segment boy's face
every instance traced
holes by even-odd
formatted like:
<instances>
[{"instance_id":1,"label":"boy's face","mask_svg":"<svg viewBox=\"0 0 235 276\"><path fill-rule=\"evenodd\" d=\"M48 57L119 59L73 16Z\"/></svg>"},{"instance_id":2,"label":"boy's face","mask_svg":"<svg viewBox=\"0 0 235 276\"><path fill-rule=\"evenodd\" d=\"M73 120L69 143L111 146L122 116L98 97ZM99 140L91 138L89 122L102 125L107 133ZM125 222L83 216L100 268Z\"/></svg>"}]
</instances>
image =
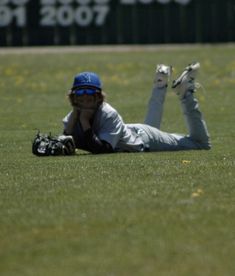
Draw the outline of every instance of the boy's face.
<instances>
[{"instance_id":1,"label":"boy's face","mask_svg":"<svg viewBox=\"0 0 235 276\"><path fill-rule=\"evenodd\" d=\"M97 94L91 95L84 94L82 95L76 95L76 94L72 97L74 97L73 101L75 106L76 106L80 109L96 109L98 105L98 98Z\"/></svg>"}]
</instances>

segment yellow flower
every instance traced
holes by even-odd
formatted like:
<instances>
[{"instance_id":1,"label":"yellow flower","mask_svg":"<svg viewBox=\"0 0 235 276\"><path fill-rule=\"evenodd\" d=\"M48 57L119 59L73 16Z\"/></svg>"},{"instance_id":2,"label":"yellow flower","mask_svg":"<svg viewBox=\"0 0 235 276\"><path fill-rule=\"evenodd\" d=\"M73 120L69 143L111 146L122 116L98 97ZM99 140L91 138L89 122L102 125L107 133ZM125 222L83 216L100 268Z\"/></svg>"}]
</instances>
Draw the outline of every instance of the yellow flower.
<instances>
[{"instance_id":1,"label":"yellow flower","mask_svg":"<svg viewBox=\"0 0 235 276\"><path fill-rule=\"evenodd\" d=\"M187 165L185 164L190 164L192 162L189 160L182 160L182 164Z\"/></svg>"},{"instance_id":2,"label":"yellow flower","mask_svg":"<svg viewBox=\"0 0 235 276\"><path fill-rule=\"evenodd\" d=\"M191 197L194 198L201 196L204 192L201 188L198 188L196 191L191 194Z\"/></svg>"},{"instance_id":3,"label":"yellow flower","mask_svg":"<svg viewBox=\"0 0 235 276\"><path fill-rule=\"evenodd\" d=\"M24 78L21 76L17 76L15 80L15 84L16 86L20 86L24 81Z\"/></svg>"},{"instance_id":4,"label":"yellow flower","mask_svg":"<svg viewBox=\"0 0 235 276\"><path fill-rule=\"evenodd\" d=\"M7 67L4 71L4 72L6 76L10 76L14 75L14 71L11 67Z\"/></svg>"}]
</instances>

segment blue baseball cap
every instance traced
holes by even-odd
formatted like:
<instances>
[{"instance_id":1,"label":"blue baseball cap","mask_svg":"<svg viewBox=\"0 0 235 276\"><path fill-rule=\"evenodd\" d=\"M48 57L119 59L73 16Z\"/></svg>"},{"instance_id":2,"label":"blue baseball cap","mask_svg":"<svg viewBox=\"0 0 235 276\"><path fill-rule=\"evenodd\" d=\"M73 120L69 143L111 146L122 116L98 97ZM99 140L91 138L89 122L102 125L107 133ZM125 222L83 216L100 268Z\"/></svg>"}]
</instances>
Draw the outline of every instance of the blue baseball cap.
<instances>
[{"instance_id":1,"label":"blue baseball cap","mask_svg":"<svg viewBox=\"0 0 235 276\"><path fill-rule=\"evenodd\" d=\"M99 77L96 73L90 72L84 72L80 73L74 77L74 80L72 89L75 89L81 87L88 87L95 88L101 91L102 89L102 85L101 81Z\"/></svg>"}]
</instances>

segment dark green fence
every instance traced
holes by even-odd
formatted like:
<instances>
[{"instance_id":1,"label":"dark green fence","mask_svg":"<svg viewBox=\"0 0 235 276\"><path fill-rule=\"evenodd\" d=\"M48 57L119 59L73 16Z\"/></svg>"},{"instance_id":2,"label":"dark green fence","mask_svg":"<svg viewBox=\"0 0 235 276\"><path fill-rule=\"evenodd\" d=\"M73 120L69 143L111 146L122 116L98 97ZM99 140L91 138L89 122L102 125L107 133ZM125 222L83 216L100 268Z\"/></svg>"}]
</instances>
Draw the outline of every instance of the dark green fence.
<instances>
[{"instance_id":1,"label":"dark green fence","mask_svg":"<svg viewBox=\"0 0 235 276\"><path fill-rule=\"evenodd\" d=\"M0 46L55 45L75 45L98 44L144 44L167 43L194 43L199 42L203 43L226 42L230 42L235 41L235 0L0 0Z\"/></svg>"}]
</instances>

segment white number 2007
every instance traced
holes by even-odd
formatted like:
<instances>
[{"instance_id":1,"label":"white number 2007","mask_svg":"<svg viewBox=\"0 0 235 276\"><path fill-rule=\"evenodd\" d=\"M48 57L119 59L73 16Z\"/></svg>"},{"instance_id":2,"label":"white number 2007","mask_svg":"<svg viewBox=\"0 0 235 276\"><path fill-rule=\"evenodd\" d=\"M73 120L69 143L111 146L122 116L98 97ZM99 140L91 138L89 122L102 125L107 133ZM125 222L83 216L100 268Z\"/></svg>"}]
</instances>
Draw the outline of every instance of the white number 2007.
<instances>
[{"instance_id":1,"label":"white number 2007","mask_svg":"<svg viewBox=\"0 0 235 276\"><path fill-rule=\"evenodd\" d=\"M96 26L102 26L105 22L106 17L109 11L109 7L104 5L95 5L94 7L82 6L75 9L68 5L67 5L56 8L51 6L45 6L41 8L40 13L41 17L40 24L42 26L48 26L52 27L57 25L65 27L69 26L75 23L80 26L84 27L89 26L93 21Z\"/></svg>"}]
</instances>

